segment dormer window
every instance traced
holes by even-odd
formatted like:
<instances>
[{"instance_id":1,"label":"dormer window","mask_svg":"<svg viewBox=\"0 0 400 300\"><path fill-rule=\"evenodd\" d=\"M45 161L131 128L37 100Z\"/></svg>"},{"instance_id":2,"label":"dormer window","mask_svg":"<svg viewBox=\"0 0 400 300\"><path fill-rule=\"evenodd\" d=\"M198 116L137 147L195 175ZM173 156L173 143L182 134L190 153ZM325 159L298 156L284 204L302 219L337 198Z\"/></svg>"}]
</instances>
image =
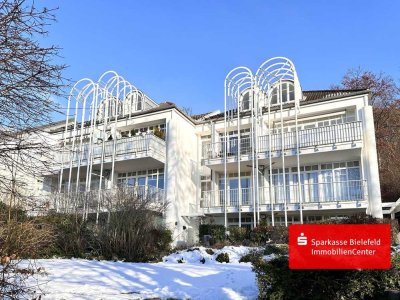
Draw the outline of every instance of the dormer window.
<instances>
[{"instance_id":1,"label":"dormer window","mask_svg":"<svg viewBox=\"0 0 400 300\"><path fill-rule=\"evenodd\" d=\"M126 113L132 113L143 110L143 98L141 93L136 91L131 93L127 96L126 102L125 100Z\"/></svg>"},{"instance_id":2,"label":"dormer window","mask_svg":"<svg viewBox=\"0 0 400 300\"><path fill-rule=\"evenodd\" d=\"M98 105L97 114L99 119L110 118L114 117L117 115L121 115L122 113L122 104L119 100L114 97L110 97L110 98L102 100L99 106Z\"/></svg>"},{"instance_id":3,"label":"dormer window","mask_svg":"<svg viewBox=\"0 0 400 300\"><path fill-rule=\"evenodd\" d=\"M136 106L136 110L139 111L143 110L142 109L142 98L140 94L138 94Z\"/></svg>"},{"instance_id":4,"label":"dormer window","mask_svg":"<svg viewBox=\"0 0 400 300\"><path fill-rule=\"evenodd\" d=\"M296 100L295 99L294 85L292 81L285 81L280 84L280 98L282 102L283 103L284 103ZM271 101L271 105L278 104L280 103L278 98L278 94L279 84L278 84L273 88Z\"/></svg>"},{"instance_id":5,"label":"dormer window","mask_svg":"<svg viewBox=\"0 0 400 300\"><path fill-rule=\"evenodd\" d=\"M242 111L249 110L250 108L250 98L249 91L247 91L247 93L246 91L242 97L242 101L241 106Z\"/></svg>"}]
</instances>

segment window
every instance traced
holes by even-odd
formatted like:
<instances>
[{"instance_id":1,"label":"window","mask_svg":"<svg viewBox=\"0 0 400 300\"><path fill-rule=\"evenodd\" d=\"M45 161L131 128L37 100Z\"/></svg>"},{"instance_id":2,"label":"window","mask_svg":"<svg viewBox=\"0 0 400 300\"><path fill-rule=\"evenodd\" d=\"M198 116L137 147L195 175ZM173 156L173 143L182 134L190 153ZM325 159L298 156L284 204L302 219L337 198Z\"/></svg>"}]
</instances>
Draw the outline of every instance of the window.
<instances>
[{"instance_id":1,"label":"window","mask_svg":"<svg viewBox=\"0 0 400 300\"><path fill-rule=\"evenodd\" d=\"M250 96L248 90L247 93L246 91L242 97L241 109L243 110L243 111L251 109L250 108Z\"/></svg>"},{"instance_id":2,"label":"window","mask_svg":"<svg viewBox=\"0 0 400 300\"><path fill-rule=\"evenodd\" d=\"M203 197L204 192L207 192L212 190L212 186L211 175L207 176L200 176L201 188L201 197Z\"/></svg>"},{"instance_id":3,"label":"window","mask_svg":"<svg viewBox=\"0 0 400 300\"><path fill-rule=\"evenodd\" d=\"M229 131L228 133L227 146L227 156L233 156L238 154L238 131ZM245 154L249 152L250 150L251 139L250 132L250 128L246 129L244 129L240 130L241 141L240 142L241 150L241 154ZM221 157L224 151L225 141L225 137L223 133L221 133L220 135L221 155Z\"/></svg>"},{"instance_id":4,"label":"window","mask_svg":"<svg viewBox=\"0 0 400 300\"><path fill-rule=\"evenodd\" d=\"M147 186L157 188L164 189L164 169L152 169L150 170L145 170L136 172L118 173L117 180L117 185L122 187Z\"/></svg>"},{"instance_id":5,"label":"window","mask_svg":"<svg viewBox=\"0 0 400 300\"><path fill-rule=\"evenodd\" d=\"M138 97L136 105L136 111L141 111L143 106L142 103L142 98L139 94Z\"/></svg>"},{"instance_id":6,"label":"window","mask_svg":"<svg viewBox=\"0 0 400 300\"><path fill-rule=\"evenodd\" d=\"M165 124L166 123L162 124L137 128L131 130L131 135L137 135L152 132L154 132L156 128L160 131L164 133L165 135Z\"/></svg>"},{"instance_id":7,"label":"window","mask_svg":"<svg viewBox=\"0 0 400 300\"><path fill-rule=\"evenodd\" d=\"M158 188L163 189L164 189L164 170L162 169L159 170L158 179Z\"/></svg>"},{"instance_id":8,"label":"window","mask_svg":"<svg viewBox=\"0 0 400 300\"><path fill-rule=\"evenodd\" d=\"M215 154L212 150L211 139L211 135L201 136L202 157L205 158L212 158Z\"/></svg>"},{"instance_id":9,"label":"window","mask_svg":"<svg viewBox=\"0 0 400 300\"><path fill-rule=\"evenodd\" d=\"M295 99L294 86L293 82L289 81L285 81L280 84L280 87L278 83L274 88L273 88L271 97L271 105L278 104L280 104L280 100L284 103L292 101L296 100ZM280 98L278 92L280 89Z\"/></svg>"},{"instance_id":10,"label":"window","mask_svg":"<svg viewBox=\"0 0 400 300\"><path fill-rule=\"evenodd\" d=\"M363 185L359 160L349 162L343 162L327 163L318 165L304 166L300 167L300 178L302 202L313 202L352 201L363 200ZM275 203L283 203L286 197L286 202L298 201L299 197L298 182L299 184L299 176L297 167L293 167L289 169L285 169L285 180L286 192L284 187L283 180L284 179L282 169L272 169L272 195Z\"/></svg>"}]
</instances>

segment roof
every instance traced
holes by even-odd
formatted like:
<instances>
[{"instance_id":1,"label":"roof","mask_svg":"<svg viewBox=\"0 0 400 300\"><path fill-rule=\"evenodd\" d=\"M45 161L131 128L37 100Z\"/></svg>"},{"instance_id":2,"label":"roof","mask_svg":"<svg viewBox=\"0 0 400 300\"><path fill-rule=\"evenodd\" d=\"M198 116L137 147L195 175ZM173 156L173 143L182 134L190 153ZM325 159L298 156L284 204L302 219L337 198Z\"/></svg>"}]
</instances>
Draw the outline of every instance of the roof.
<instances>
[{"instance_id":1,"label":"roof","mask_svg":"<svg viewBox=\"0 0 400 300\"><path fill-rule=\"evenodd\" d=\"M339 98L352 96L364 94L370 91L363 89L333 89L331 90L319 90L303 91L303 99L300 105L305 105L318 102L327 101ZM175 109L182 113L185 116L194 124L204 121L219 119L224 117L224 112L218 114L212 114L213 112L209 112L195 115L189 116L182 111L175 103L169 102L163 102L156 107L143 111L132 113L131 117L137 116L154 112L157 112L170 109ZM295 104L293 102L284 104L284 108L293 106ZM50 125L63 125L65 121L58 121ZM55 132L65 129L64 125L63 127L62 127L50 131ZM213 115L208 117L205 116L211 114ZM124 117L118 119L123 119L128 116L124 116ZM205 119L201 120L203 117L206 117Z\"/></svg>"},{"instance_id":2,"label":"roof","mask_svg":"<svg viewBox=\"0 0 400 300\"><path fill-rule=\"evenodd\" d=\"M332 89L330 90L317 90L303 91L303 99L300 103L300 105L304 105L326 101L332 100L344 97L348 97L353 96L369 93L369 90L363 89ZM218 119L224 117L224 113L223 113L213 115L203 121ZM191 116L193 119L198 120L206 114L197 115ZM283 104L283 108L294 106L293 102ZM276 109L271 107L271 111ZM275 108L278 109L278 107Z\"/></svg>"},{"instance_id":3,"label":"roof","mask_svg":"<svg viewBox=\"0 0 400 300\"><path fill-rule=\"evenodd\" d=\"M317 90L303 91L303 100L308 101L321 100L329 98L337 97L350 96L354 94L359 94L360 92L364 93L368 91L364 89L333 89L331 90Z\"/></svg>"},{"instance_id":4,"label":"roof","mask_svg":"<svg viewBox=\"0 0 400 300\"><path fill-rule=\"evenodd\" d=\"M199 114L195 115L192 115L191 118L195 120L198 120L206 116L207 115L212 113L213 112L208 112L206 113Z\"/></svg>"},{"instance_id":5,"label":"roof","mask_svg":"<svg viewBox=\"0 0 400 300\"><path fill-rule=\"evenodd\" d=\"M130 117L133 117L142 115L150 113L164 111L162 110L174 109L178 110L181 113L189 120L194 124L195 122L196 121L182 111L175 103L169 102L162 102L156 107L151 108L143 111L136 112L131 114ZM59 132L65 130L65 126L55 129L51 130L52 133ZM65 121L60 121L53 124L55 124L55 125L59 124L61 125L65 125ZM118 119L121 120L126 118L129 116L119 116ZM114 120L114 118L110 118L110 122ZM73 121L73 118L69 120ZM77 123L80 124L80 122Z\"/></svg>"}]
</instances>

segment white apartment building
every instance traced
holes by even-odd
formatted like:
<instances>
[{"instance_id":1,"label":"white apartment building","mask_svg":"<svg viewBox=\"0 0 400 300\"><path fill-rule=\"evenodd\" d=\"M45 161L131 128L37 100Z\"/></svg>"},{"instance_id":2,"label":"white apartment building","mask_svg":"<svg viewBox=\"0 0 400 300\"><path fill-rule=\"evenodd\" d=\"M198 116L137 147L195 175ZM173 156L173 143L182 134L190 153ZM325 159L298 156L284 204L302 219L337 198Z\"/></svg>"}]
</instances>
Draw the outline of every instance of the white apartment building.
<instances>
[{"instance_id":1,"label":"white apartment building","mask_svg":"<svg viewBox=\"0 0 400 300\"><path fill-rule=\"evenodd\" d=\"M49 136L53 142L61 147L54 160L53 174L46 177L44 186L52 185L52 192L60 195L94 193L100 198L95 204L85 203L73 204L91 214L101 209L101 192L121 185L130 187L141 193L151 193L157 201L165 201L169 204L163 220L173 231L174 243L196 241L199 221L232 226L254 227L261 221L275 226L309 222L363 212L382 219L382 209L372 107L369 103L369 90L337 90L303 91L293 63L288 58L278 57L266 61L255 73L244 67L235 68L226 76L224 110L189 117L174 104L169 102L158 104L114 72L106 72L95 82L86 78L77 82L71 91L66 121L49 126ZM55 202L54 209L64 211L71 203Z\"/></svg>"}]
</instances>

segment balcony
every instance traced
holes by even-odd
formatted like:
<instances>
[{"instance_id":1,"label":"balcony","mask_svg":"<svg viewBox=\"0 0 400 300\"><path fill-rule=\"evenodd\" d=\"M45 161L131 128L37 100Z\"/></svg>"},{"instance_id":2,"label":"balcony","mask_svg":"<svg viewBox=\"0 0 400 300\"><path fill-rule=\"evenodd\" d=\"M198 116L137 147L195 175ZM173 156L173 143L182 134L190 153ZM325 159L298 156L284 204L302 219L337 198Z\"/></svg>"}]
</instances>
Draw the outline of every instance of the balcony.
<instances>
[{"instance_id":1,"label":"balcony","mask_svg":"<svg viewBox=\"0 0 400 300\"><path fill-rule=\"evenodd\" d=\"M301 192L303 207L304 209L311 208L311 209L320 208L325 204L333 204L337 209L338 205L346 207L357 207L357 203L367 199L366 181L362 180L350 180L348 181L335 181L324 183L301 184ZM260 187L258 191L259 204L262 211L270 211L273 205L275 210L284 210L285 196L288 210L298 210L300 206L299 188L298 184L289 184L285 186L281 185L274 186L270 189L269 187ZM253 188L243 188L241 189L228 189L226 200L228 210L233 212L241 207L242 211L252 211L253 207ZM225 197L225 190L219 190L217 191L209 191L203 192L201 203L201 207L205 209L211 209L216 212L223 212ZM241 192L241 202L239 202L239 196Z\"/></svg>"},{"instance_id":2,"label":"balcony","mask_svg":"<svg viewBox=\"0 0 400 300\"><path fill-rule=\"evenodd\" d=\"M147 135L123 138L116 141L115 148L115 159L116 161L150 157L162 162L165 163L166 151L166 145L165 141L151 134L145 134ZM90 144L86 143L81 146L77 145L75 147L75 151L64 152L56 157L57 164L61 164L63 162L64 166L70 166L70 162L73 167L78 166L84 166L88 164L91 149ZM103 144L102 142L92 145L92 164L100 164L102 159L102 152L104 156L103 159L103 163L111 162L114 151L114 140L104 142L104 153L103 150Z\"/></svg>"},{"instance_id":3,"label":"balcony","mask_svg":"<svg viewBox=\"0 0 400 300\"><path fill-rule=\"evenodd\" d=\"M312 148L331 145L335 146L339 144L348 143L353 144L354 142L362 140L362 125L361 121L355 121L341 124L298 130L299 144L299 149ZM297 150L296 136L296 132L285 132L282 134L276 134L261 136L258 139L258 153L266 153L270 151ZM202 158L206 160L213 159L220 159L224 157L224 142L217 142L204 145L202 151ZM251 159L251 137L243 137L240 141L240 153L243 160ZM234 157L238 155L238 141L237 137L230 137L227 149L227 157Z\"/></svg>"},{"instance_id":4,"label":"balcony","mask_svg":"<svg viewBox=\"0 0 400 300\"><path fill-rule=\"evenodd\" d=\"M312 128L300 130L298 132L299 143L298 147L301 148L317 147L327 145L336 145L342 143L352 143L356 141L362 140L362 125L360 121L353 122L321 127ZM295 149L297 148L296 137L296 132L285 132L283 135L283 143L281 134L275 134L271 135L271 151L281 151L283 146L283 150ZM259 139L259 152L266 152L270 151L269 146L269 136L261 136Z\"/></svg>"},{"instance_id":5,"label":"balcony","mask_svg":"<svg viewBox=\"0 0 400 300\"><path fill-rule=\"evenodd\" d=\"M155 205L159 204L161 205L165 204L166 199L164 190L153 186L137 186L103 190L94 190L87 192L75 192L55 194L51 196L54 208L57 212L65 213L80 212L84 211L88 213L101 212L114 210L118 206L116 202L120 197L117 196L118 193L123 193L124 196L128 195L134 199L148 201Z\"/></svg>"}]
</instances>

